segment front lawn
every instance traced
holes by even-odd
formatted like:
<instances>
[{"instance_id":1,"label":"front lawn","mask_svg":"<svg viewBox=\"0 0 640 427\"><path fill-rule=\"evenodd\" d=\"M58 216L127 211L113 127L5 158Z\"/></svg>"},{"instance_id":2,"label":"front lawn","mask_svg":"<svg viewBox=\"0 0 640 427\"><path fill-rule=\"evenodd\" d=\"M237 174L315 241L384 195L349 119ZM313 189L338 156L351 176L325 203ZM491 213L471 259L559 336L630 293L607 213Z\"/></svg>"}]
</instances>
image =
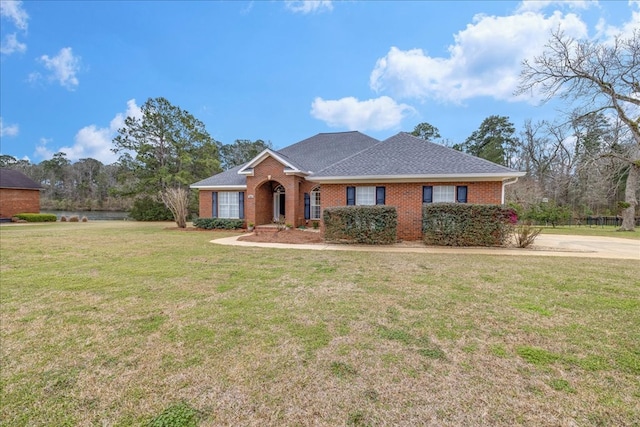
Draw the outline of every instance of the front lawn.
<instances>
[{"instance_id":1,"label":"front lawn","mask_svg":"<svg viewBox=\"0 0 640 427\"><path fill-rule=\"evenodd\" d=\"M569 258L284 250L213 245L210 240L233 232L184 232L171 229L172 223L97 222L0 226L0 363L0 418L3 426L102 426L159 425L168 420L182 419L185 425L290 426L382 425L495 426L529 425L627 426L640 425L640 265L628 261Z\"/></svg>"}]
</instances>

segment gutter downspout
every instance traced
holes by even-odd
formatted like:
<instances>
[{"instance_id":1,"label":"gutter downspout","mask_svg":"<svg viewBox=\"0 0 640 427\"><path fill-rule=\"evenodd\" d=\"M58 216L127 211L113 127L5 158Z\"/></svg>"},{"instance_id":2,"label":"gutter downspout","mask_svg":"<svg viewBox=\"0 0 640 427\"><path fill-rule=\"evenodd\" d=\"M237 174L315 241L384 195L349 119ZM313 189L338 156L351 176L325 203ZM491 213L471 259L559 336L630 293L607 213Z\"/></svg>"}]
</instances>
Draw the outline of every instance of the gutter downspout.
<instances>
[{"instance_id":1,"label":"gutter downspout","mask_svg":"<svg viewBox=\"0 0 640 427\"><path fill-rule=\"evenodd\" d=\"M519 179L519 177L515 177L512 181L503 181L502 188L501 200L501 204L504 205L505 201L505 187L509 185L515 184Z\"/></svg>"}]
</instances>

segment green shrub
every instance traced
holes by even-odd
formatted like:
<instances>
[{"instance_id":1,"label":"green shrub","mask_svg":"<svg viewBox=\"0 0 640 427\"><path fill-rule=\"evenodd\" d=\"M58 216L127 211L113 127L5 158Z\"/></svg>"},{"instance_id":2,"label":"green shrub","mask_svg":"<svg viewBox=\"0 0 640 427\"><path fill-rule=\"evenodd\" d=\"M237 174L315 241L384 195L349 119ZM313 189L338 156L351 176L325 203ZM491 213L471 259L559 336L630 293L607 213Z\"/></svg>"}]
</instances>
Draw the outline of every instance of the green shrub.
<instances>
[{"instance_id":1,"label":"green shrub","mask_svg":"<svg viewBox=\"0 0 640 427\"><path fill-rule=\"evenodd\" d=\"M145 196L134 201L131 211L129 212L129 216L136 221L173 221L173 216L169 209L161 202L154 199L149 196Z\"/></svg>"},{"instance_id":2,"label":"green shrub","mask_svg":"<svg viewBox=\"0 0 640 427\"><path fill-rule=\"evenodd\" d=\"M517 221L517 216L514 210L499 205L466 204L454 203L437 203L423 205L423 238L426 245L455 246L505 246L509 241L513 226Z\"/></svg>"},{"instance_id":3,"label":"green shrub","mask_svg":"<svg viewBox=\"0 0 640 427\"><path fill-rule=\"evenodd\" d=\"M534 221L539 224L551 224L554 228L558 225L565 224L571 217L571 211L566 207L556 205L554 201L550 201L548 202L544 202L531 206L527 211L524 216L525 219Z\"/></svg>"},{"instance_id":4,"label":"green shrub","mask_svg":"<svg viewBox=\"0 0 640 427\"><path fill-rule=\"evenodd\" d=\"M194 227L208 230L215 229L237 229L242 228L244 224L244 220L240 219L214 218L200 218L192 220Z\"/></svg>"},{"instance_id":5,"label":"green shrub","mask_svg":"<svg viewBox=\"0 0 640 427\"><path fill-rule=\"evenodd\" d=\"M332 242L370 244L391 244L396 242L397 234L397 212L395 207L378 205L374 206L356 206L332 207L324 210L323 217L325 228L325 239Z\"/></svg>"},{"instance_id":6,"label":"green shrub","mask_svg":"<svg viewBox=\"0 0 640 427\"><path fill-rule=\"evenodd\" d=\"M27 222L56 222L58 217L54 214L35 213L20 213L12 216Z\"/></svg>"}]
</instances>

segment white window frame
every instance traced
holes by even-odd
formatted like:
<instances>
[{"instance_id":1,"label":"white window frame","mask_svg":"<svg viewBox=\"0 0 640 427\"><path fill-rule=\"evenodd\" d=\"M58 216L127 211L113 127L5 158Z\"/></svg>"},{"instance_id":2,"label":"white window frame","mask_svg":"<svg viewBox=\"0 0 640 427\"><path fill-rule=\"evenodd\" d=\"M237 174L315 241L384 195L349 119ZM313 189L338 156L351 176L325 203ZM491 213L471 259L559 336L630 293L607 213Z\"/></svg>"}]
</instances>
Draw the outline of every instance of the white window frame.
<instances>
[{"instance_id":1,"label":"white window frame","mask_svg":"<svg viewBox=\"0 0 640 427\"><path fill-rule=\"evenodd\" d=\"M320 188L316 186L310 193L310 219L315 220L321 220L321 201Z\"/></svg>"},{"instance_id":2,"label":"white window frame","mask_svg":"<svg viewBox=\"0 0 640 427\"><path fill-rule=\"evenodd\" d=\"M366 186L364 187L355 187L356 196L355 203L357 205L363 206L366 205L376 205L376 186Z\"/></svg>"},{"instance_id":3,"label":"white window frame","mask_svg":"<svg viewBox=\"0 0 640 427\"><path fill-rule=\"evenodd\" d=\"M240 210L239 207L240 192L218 192L218 217L221 218L235 219L239 219Z\"/></svg>"},{"instance_id":4,"label":"white window frame","mask_svg":"<svg viewBox=\"0 0 640 427\"><path fill-rule=\"evenodd\" d=\"M432 186L432 203L456 203L456 186Z\"/></svg>"}]
</instances>

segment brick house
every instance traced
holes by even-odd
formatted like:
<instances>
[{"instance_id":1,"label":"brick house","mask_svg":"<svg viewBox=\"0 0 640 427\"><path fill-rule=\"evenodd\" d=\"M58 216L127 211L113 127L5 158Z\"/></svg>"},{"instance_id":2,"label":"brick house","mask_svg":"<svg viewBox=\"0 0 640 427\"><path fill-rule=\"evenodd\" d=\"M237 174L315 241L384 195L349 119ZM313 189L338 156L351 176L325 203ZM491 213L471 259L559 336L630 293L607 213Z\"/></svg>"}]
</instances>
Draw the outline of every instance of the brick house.
<instances>
[{"instance_id":1,"label":"brick house","mask_svg":"<svg viewBox=\"0 0 640 427\"><path fill-rule=\"evenodd\" d=\"M398 239L417 240L422 237L422 204L427 203L447 202L504 204L504 186L515 182L523 173L413 136L402 132L381 142L359 132L322 133L279 150L266 149L247 163L195 183L190 187L199 190L199 217L240 218L257 225L271 223L281 217L295 227L315 221L321 222L323 208L336 206L384 204L396 207L398 215Z\"/></svg>"},{"instance_id":2,"label":"brick house","mask_svg":"<svg viewBox=\"0 0 640 427\"><path fill-rule=\"evenodd\" d=\"M10 218L16 214L21 213L40 213L40 194L41 186L23 173L16 170L2 168L0 171L0 218Z\"/></svg>"}]
</instances>

